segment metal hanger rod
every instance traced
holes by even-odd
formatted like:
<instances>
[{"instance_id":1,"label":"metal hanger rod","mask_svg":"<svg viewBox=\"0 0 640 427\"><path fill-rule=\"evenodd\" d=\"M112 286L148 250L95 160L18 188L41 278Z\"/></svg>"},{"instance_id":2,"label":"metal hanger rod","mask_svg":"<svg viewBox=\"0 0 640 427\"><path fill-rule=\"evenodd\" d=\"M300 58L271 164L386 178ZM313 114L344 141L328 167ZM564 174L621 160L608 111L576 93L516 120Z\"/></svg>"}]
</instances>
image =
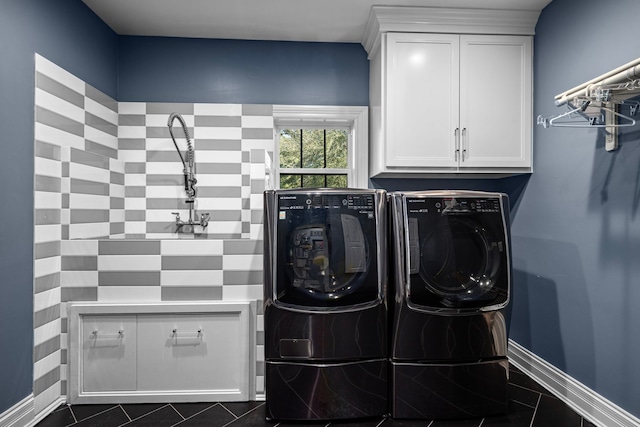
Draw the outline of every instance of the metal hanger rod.
<instances>
[{"instance_id":1,"label":"metal hanger rod","mask_svg":"<svg viewBox=\"0 0 640 427\"><path fill-rule=\"evenodd\" d=\"M577 96L585 96L585 90L590 86L595 84L604 85L622 83L630 79L639 78L640 76L640 58L639 58L593 79L555 96L555 104L558 106L563 105Z\"/></svg>"}]
</instances>

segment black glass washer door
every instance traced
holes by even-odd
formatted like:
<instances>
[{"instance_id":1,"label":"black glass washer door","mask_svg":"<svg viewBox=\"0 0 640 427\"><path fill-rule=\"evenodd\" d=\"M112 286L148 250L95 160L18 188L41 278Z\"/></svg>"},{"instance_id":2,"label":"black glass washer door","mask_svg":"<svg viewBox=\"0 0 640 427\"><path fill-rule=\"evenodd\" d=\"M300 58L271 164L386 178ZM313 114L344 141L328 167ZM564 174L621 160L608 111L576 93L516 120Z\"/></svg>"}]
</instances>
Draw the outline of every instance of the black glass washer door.
<instances>
[{"instance_id":1,"label":"black glass washer door","mask_svg":"<svg viewBox=\"0 0 640 427\"><path fill-rule=\"evenodd\" d=\"M449 212L444 207L444 201L439 204L431 202L430 208L421 205L421 211L409 209L407 221L409 248L409 277L408 294L409 302L413 305L445 310L450 309L462 310L501 305L508 301L508 257L502 216L498 209L492 212L479 212L475 210L476 203L465 203L475 208Z\"/></svg>"},{"instance_id":2,"label":"black glass washer door","mask_svg":"<svg viewBox=\"0 0 640 427\"><path fill-rule=\"evenodd\" d=\"M357 195L328 193L324 194L305 194L292 195L278 200L276 244L276 282L274 300L276 304L295 308L329 310L376 302L380 299L378 268L377 223L376 219L374 194Z\"/></svg>"}]
</instances>

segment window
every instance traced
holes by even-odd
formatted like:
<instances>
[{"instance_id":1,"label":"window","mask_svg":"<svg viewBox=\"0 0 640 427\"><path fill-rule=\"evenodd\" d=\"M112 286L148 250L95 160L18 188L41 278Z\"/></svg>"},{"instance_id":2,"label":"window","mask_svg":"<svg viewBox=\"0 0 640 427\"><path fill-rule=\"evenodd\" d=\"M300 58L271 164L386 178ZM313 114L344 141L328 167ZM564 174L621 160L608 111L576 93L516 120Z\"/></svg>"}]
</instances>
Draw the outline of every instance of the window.
<instances>
[{"instance_id":1,"label":"window","mask_svg":"<svg viewBox=\"0 0 640 427\"><path fill-rule=\"evenodd\" d=\"M367 107L284 106L274 106L274 118L276 127L274 160L275 184L276 188L298 188L303 187L368 188L368 132Z\"/></svg>"}]
</instances>

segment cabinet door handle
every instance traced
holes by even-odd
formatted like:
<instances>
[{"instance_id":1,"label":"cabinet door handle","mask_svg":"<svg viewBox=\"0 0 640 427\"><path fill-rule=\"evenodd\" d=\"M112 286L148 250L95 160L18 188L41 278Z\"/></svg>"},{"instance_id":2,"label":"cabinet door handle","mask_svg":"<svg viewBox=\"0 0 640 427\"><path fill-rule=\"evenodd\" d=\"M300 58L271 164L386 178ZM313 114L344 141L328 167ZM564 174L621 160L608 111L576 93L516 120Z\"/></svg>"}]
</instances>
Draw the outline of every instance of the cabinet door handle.
<instances>
[{"instance_id":1,"label":"cabinet door handle","mask_svg":"<svg viewBox=\"0 0 640 427\"><path fill-rule=\"evenodd\" d=\"M467 130L468 129L464 128L462 130L462 162L466 161L465 160L465 155L467 151L467 145L468 145L466 136Z\"/></svg>"},{"instance_id":2,"label":"cabinet door handle","mask_svg":"<svg viewBox=\"0 0 640 427\"><path fill-rule=\"evenodd\" d=\"M112 331L104 331L94 330L90 333L94 339L98 339L98 335L106 337L111 337L111 338L115 337L119 338L124 336L124 330Z\"/></svg>"},{"instance_id":3,"label":"cabinet door handle","mask_svg":"<svg viewBox=\"0 0 640 427\"><path fill-rule=\"evenodd\" d=\"M194 334L198 336L202 335L204 329L200 328L194 331L181 331L182 334ZM177 335L179 329L175 328L173 329L172 330L172 335Z\"/></svg>"},{"instance_id":4,"label":"cabinet door handle","mask_svg":"<svg viewBox=\"0 0 640 427\"><path fill-rule=\"evenodd\" d=\"M454 129L454 140L455 146L454 159L457 163L459 155L460 151L460 135L459 128Z\"/></svg>"}]
</instances>

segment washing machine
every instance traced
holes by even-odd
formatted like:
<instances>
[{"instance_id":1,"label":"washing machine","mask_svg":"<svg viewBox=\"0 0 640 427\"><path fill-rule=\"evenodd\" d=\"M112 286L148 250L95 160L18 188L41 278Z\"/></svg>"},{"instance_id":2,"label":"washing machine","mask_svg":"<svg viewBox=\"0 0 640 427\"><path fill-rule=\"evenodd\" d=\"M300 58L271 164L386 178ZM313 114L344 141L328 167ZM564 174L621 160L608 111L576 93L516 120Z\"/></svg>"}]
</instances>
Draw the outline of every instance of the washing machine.
<instances>
[{"instance_id":1,"label":"washing machine","mask_svg":"<svg viewBox=\"0 0 640 427\"><path fill-rule=\"evenodd\" d=\"M301 189L297 190L269 190L265 192L264 273L265 384L267 420L334 420L387 415L388 411L387 268L387 196L384 190L332 189Z\"/></svg>"},{"instance_id":2,"label":"washing machine","mask_svg":"<svg viewBox=\"0 0 640 427\"><path fill-rule=\"evenodd\" d=\"M506 194L471 191L426 191L422 192L398 192L390 194L390 226L392 239L391 266L393 304L390 308L390 398L391 416L395 418L434 419L481 417L507 412L508 399L507 328L504 311L510 300L511 272L508 198Z\"/></svg>"}]
</instances>

